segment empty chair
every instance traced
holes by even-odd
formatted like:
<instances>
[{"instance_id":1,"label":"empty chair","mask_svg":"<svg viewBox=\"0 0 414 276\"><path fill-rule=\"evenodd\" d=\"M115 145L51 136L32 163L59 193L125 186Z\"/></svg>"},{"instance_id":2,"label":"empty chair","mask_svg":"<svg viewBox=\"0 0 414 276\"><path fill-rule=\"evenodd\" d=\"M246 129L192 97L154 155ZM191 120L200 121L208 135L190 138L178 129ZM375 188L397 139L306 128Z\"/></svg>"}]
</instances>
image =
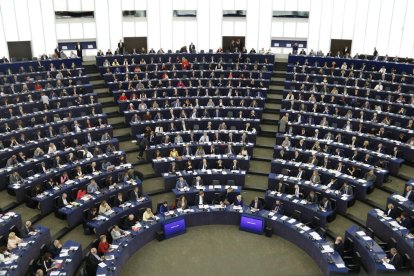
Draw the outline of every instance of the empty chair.
<instances>
[{"instance_id":1,"label":"empty chair","mask_svg":"<svg viewBox=\"0 0 414 276\"><path fill-rule=\"evenodd\" d=\"M220 181L215 179L216 180L212 180L211 185L220 185Z\"/></svg>"},{"instance_id":2,"label":"empty chair","mask_svg":"<svg viewBox=\"0 0 414 276\"><path fill-rule=\"evenodd\" d=\"M292 218L297 219L295 220L301 221L301 211L297 210L294 210L293 215L292 213Z\"/></svg>"}]
</instances>

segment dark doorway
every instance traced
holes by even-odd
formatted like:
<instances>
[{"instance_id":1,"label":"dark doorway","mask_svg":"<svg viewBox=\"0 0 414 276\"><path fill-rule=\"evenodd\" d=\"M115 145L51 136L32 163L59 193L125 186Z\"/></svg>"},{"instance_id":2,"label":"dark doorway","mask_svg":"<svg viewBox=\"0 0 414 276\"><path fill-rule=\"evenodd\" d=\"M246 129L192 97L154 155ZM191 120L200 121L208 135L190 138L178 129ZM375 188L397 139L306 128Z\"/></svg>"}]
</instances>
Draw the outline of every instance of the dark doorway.
<instances>
[{"instance_id":1,"label":"dark doorway","mask_svg":"<svg viewBox=\"0 0 414 276\"><path fill-rule=\"evenodd\" d=\"M125 48L125 52L128 53L132 53L134 48L136 49L136 52L141 53L141 49L144 48L147 53L150 50L148 49L147 48L147 37L125 37L124 40Z\"/></svg>"},{"instance_id":2,"label":"dark doorway","mask_svg":"<svg viewBox=\"0 0 414 276\"><path fill-rule=\"evenodd\" d=\"M239 41L240 41L240 46L238 50L239 51L241 51L245 45L245 37L239 36L223 36L222 39L222 46L224 51L227 51L234 52L234 46L232 46L232 41L236 42Z\"/></svg>"},{"instance_id":3,"label":"dark doorway","mask_svg":"<svg viewBox=\"0 0 414 276\"><path fill-rule=\"evenodd\" d=\"M12 61L31 60L33 56L32 57L31 41L20 41L18 42L7 42L8 46L10 60Z\"/></svg>"},{"instance_id":4,"label":"dark doorway","mask_svg":"<svg viewBox=\"0 0 414 276\"><path fill-rule=\"evenodd\" d=\"M352 44L352 40L351 40L332 39L331 40L331 46L330 50L332 54L332 55L336 56L338 51L341 52L341 55L344 55L345 49L347 46L347 53L351 54Z\"/></svg>"}]
</instances>

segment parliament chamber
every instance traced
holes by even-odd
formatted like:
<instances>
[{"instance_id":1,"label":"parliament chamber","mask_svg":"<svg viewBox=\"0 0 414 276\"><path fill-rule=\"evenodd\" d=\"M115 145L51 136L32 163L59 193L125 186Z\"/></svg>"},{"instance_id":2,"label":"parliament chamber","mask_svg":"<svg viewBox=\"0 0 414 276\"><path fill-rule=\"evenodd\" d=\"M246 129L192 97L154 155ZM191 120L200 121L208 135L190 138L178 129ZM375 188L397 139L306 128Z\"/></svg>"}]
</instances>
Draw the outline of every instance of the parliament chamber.
<instances>
[{"instance_id":1,"label":"parliament chamber","mask_svg":"<svg viewBox=\"0 0 414 276\"><path fill-rule=\"evenodd\" d=\"M410 1L381 0L168 0L15 0L0 2L0 190L0 275L83 275L227 275L279 275L412 274L414 270L414 76L414 19L408 15L414 8Z\"/></svg>"}]
</instances>

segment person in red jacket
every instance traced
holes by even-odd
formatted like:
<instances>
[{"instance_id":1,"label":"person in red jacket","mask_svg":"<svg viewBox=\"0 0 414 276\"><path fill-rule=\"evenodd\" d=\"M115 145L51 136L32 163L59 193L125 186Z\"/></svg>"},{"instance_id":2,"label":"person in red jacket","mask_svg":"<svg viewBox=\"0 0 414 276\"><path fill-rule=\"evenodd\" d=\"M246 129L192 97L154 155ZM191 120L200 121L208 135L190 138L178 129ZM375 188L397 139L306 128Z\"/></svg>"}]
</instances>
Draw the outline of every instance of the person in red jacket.
<instances>
[{"instance_id":1,"label":"person in red jacket","mask_svg":"<svg viewBox=\"0 0 414 276\"><path fill-rule=\"evenodd\" d=\"M84 188L80 188L77 193L76 199L79 200L85 195L87 194L87 192Z\"/></svg>"},{"instance_id":2,"label":"person in red jacket","mask_svg":"<svg viewBox=\"0 0 414 276\"><path fill-rule=\"evenodd\" d=\"M121 101L126 101L127 99L127 97L124 92L120 95L120 96L118 100Z\"/></svg>"},{"instance_id":3,"label":"person in red jacket","mask_svg":"<svg viewBox=\"0 0 414 276\"><path fill-rule=\"evenodd\" d=\"M98 247L98 253L101 255L103 255L108 252L113 251L111 250L110 249L110 244L107 242L106 235L101 235L100 237L100 241Z\"/></svg>"}]
</instances>

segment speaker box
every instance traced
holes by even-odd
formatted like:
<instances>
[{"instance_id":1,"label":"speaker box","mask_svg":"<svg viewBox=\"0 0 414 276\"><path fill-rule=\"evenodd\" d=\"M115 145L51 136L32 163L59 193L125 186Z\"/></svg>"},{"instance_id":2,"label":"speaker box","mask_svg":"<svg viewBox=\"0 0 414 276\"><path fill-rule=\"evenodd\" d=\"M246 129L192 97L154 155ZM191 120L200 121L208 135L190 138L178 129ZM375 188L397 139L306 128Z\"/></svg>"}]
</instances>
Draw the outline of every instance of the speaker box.
<instances>
[{"instance_id":1,"label":"speaker box","mask_svg":"<svg viewBox=\"0 0 414 276\"><path fill-rule=\"evenodd\" d=\"M163 241L164 239L164 233L161 229L160 231L157 231L156 234L156 239L159 241Z\"/></svg>"},{"instance_id":2,"label":"speaker box","mask_svg":"<svg viewBox=\"0 0 414 276\"><path fill-rule=\"evenodd\" d=\"M272 238L273 231L272 227L269 227L269 226L265 228L265 236L270 238L271 236Z\"/></svg>"}]
</instances>

